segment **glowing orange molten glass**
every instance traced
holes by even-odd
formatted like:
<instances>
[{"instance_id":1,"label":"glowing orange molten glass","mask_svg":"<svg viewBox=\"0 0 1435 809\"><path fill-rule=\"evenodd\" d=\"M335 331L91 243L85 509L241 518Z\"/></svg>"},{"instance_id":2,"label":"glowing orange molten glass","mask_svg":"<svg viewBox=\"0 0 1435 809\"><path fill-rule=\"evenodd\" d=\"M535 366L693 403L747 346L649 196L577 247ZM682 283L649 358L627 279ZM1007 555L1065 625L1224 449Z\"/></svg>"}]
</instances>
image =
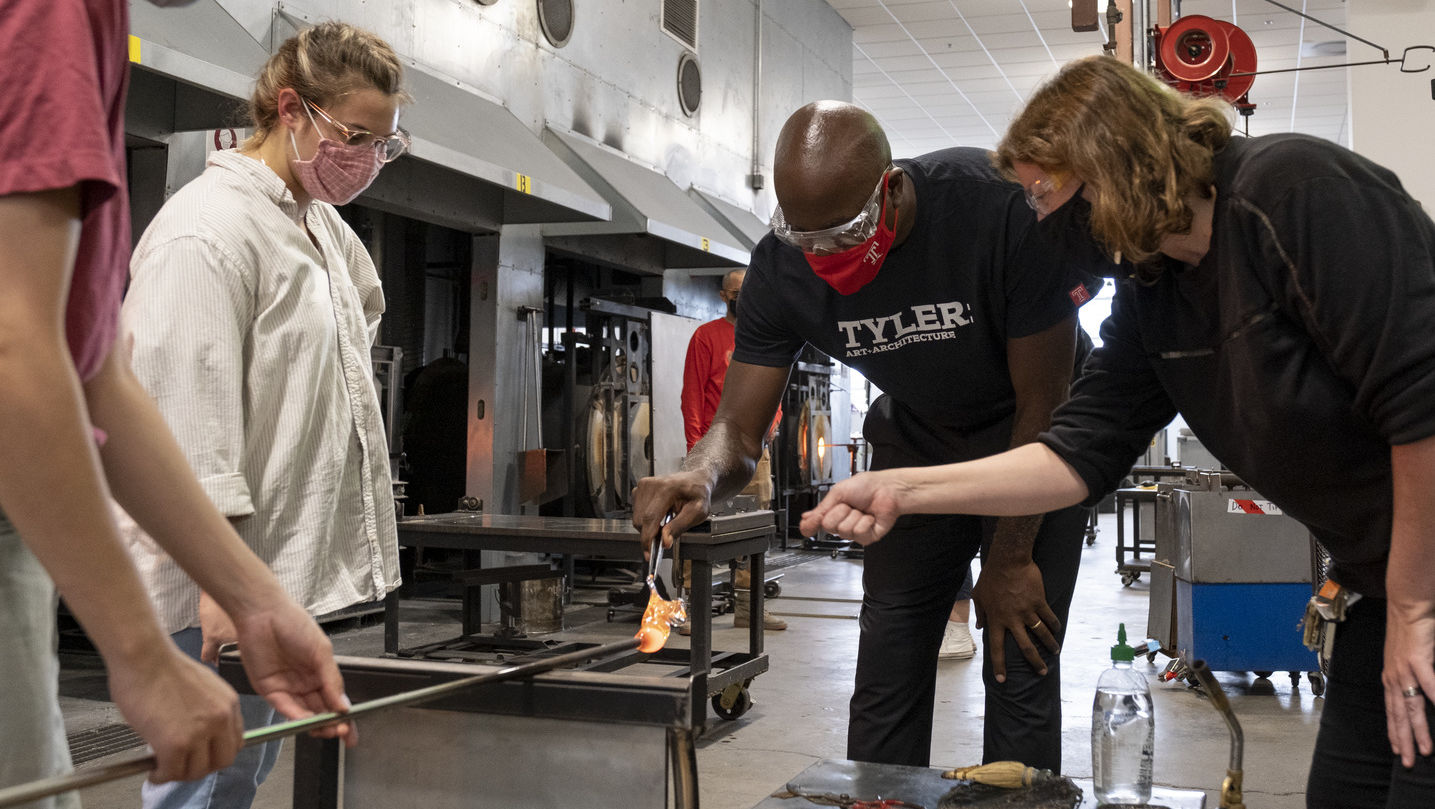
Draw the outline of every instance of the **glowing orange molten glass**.
<instances>
[{"instance_id":1,"label":"glowing orange molten glass","mask_svg":"<svg viewBox=\"0 0 1435 809\"><path fill-rule=\"evenodd\" d=\"M687 618L684 606L681 601L670 601L660 598L654 590L650 590L650 598L641 622L641 628L635 636L641 640L637 650L646 653L653 653L663 648L670 634L672 627L686 622Z\"/></svg>"}]
</instances>

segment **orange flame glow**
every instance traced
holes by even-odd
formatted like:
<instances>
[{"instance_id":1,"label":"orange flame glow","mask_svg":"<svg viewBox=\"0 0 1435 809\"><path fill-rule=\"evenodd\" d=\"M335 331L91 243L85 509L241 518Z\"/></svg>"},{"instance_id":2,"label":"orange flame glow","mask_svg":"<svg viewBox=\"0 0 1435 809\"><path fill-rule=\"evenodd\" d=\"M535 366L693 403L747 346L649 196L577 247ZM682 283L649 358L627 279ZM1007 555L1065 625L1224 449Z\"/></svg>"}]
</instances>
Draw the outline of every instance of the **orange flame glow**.
<instances>
[{"instance_id":1,"label":"orange flame glow","mask_svg":"<svg viewBox=\"0 0 1435 809\"><path fill-rule=\"evenodd\" d=\"M686 609L680 600L670 601L660 598L655 590L650 590L650 598L641 622L641 626L636 636L641 641L637 650L646 653L654 653L663 648L673 627L687 622Z\"/></svg>"}]
</instances>

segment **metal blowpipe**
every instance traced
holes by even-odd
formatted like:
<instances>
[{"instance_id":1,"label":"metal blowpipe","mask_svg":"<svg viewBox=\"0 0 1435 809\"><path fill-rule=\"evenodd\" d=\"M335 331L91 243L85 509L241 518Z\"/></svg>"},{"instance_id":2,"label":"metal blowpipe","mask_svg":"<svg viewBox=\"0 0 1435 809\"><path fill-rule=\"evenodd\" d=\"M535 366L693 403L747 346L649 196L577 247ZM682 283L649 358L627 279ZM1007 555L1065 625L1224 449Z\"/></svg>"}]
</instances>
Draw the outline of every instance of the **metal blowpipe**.
<instances>
[{"instance_id":1,"label":"metal blowpipe","mask_svg":"<svg viewBox=\"0 0 1435 809\"><path fill-rule=\"evenodd\" d=\"M382 710L420 704L475 686L524 678L598 657L636 649L640 640L634 637L468 677L353 705L347 713L329 712L251 730L243 734L244 747L297 735ZM104 766L78 770L67 774L0 789L0 809L150 771L157 764L154 754L145 749Z\"/></svg>"},{"instance_id":2,"label":"metal blowpipe","mask_svg":"<svg viewBox=\"0 0 1435 809\"><path fill-rule=\"evenodd\" d=\"M1245 809L1243 798L1243 732L1224 692L1204 660L1198 659L1191 666L1191 670L1206 692L1213 706L1220 712L1227 723L1231 738L1228 771L1222 785L1220 803L1221 809Z\"/></svg>"}]
</instances>

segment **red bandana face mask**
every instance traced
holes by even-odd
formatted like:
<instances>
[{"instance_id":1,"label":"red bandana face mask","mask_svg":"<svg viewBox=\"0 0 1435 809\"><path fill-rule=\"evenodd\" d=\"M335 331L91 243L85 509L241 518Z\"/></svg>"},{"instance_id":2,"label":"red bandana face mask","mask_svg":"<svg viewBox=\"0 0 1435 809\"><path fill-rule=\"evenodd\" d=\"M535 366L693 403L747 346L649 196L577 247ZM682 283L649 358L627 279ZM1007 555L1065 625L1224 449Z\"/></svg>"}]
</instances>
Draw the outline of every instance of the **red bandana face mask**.
<instances>
[{"instance_id":1,"label":"red bandana face mask","mask_svg":"<svg viewBox=\"0 0 1435 809\"><path fill-rule=\"evenodd\" d=\"M896 217L894 212L892 229L886 226L887 202L887 187L884 175L881 207L876 232L867 240L853 247L833 253L821 255L804 252L804 257L815 273L844 297L855 293L874 279L888 254L895 238Z\"/></svg>"}]
</instances>

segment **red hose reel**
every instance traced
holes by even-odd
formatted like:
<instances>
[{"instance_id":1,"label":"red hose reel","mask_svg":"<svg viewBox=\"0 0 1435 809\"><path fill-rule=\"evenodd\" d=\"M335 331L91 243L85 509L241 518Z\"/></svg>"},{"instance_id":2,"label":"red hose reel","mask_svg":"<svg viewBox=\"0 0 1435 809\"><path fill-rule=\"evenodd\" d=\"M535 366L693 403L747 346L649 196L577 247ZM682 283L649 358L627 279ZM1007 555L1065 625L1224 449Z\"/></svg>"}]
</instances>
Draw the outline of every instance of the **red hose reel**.
<instances>
[{"instance_id":1,"label":"red hose reel","mask_svg":"<svg viewBox=\"0 0 1435 809\"><path fill-rule=\"evenodd\" d=\"M1183 92L1200 96L1220 96L1234 104L1243 116L1253 114L1256 105L1249 102L1247 94L1253 84L1257 63L1255 46L1249 36L1234 24L1201 15L1186 15L1166 28L1154 27L1152 36L1157 74L1165 81Z\"/></svg>"}]
</instances>

